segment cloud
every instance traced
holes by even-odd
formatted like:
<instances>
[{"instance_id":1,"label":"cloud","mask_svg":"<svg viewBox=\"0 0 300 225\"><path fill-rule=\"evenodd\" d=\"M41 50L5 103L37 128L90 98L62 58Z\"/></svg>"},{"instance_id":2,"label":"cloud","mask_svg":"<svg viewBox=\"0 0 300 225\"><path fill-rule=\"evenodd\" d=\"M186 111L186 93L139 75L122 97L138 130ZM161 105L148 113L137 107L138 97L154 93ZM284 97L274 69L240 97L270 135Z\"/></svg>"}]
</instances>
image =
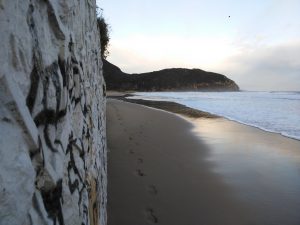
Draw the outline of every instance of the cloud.
<instances>
[{"instance_id":1,"label":"cloud","mask_svg":"<svg viewBox=\"0 0 300 225\"><path fill-rule=\"evenodd\" d=\"M132 73L144 72L166 68L175 67L198 68L207 69L211 68L216 62L220 62L234 54L233 49L229 47L230 40L222 37L214 38L198 38L170 36L136 36L128 38L124 38L119 40L112 40L109 60L118 64L124 71Z\"/></svg>"},{"instance_id":2,"label":"cloud","mask_svg":"<svg viewBox=\"0 0 300 225\"><path fill-rule=\"evenodd\" d=\"M266 90L283 91L300 90L300 41L291 41L271 46L261 46L257 48L252 47L244 49L234 56L227 59L218 66L218 71L227 74L239 84L242 89L253 90Z\"/></svg>"},{"instance_id":3,"label":"cloud","mask_svg":"<svg viewBox=\"0 0 300 225\"><path fill-rule=\"evenodd\" d=\"M300 90L300 41L296 40L290 40L283 43L277 43L267 44L267 40L259 36L250 38L231 40L223 37L211 38L198 38L167 36L139 36L134 36L117 40L112 40L109 61L116 64L124 71L130 73L137 73L175 67L194 68L198 68L221 73L236 81L242 89L249 90L272 90L277 91Z\"/></svg>"}]
</instances>

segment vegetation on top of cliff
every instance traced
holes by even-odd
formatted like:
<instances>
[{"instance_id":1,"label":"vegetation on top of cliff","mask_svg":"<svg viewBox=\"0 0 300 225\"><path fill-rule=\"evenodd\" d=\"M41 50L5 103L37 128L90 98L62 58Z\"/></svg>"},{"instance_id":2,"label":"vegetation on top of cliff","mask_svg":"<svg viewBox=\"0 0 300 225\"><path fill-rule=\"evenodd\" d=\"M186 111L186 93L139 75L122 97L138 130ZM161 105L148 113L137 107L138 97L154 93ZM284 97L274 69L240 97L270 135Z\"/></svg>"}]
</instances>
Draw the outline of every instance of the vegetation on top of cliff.
<instances>
[{"instance_id":1,"label":"vegetation on top of cliff","mask_svg":"<svg viewBox=\"0 0 300 225\"><path fill-rule=\"evenodd\" d=\"M110 27L108 23L106 21L103 15L102 9L98 8L97 9L97 25L100 33L101 51L101 57L105 59L106 59L109 54L108 47L109 47L110 35Z\"/></svg>"},{"instance_id":2,"label":"vegetation on top of cliff","mask_svg":"<svg viewBox=\"0 0 300 225\"><path fill-rule=\"evenodd\" d=\"M118 67L103 59L103 73L106 83L107 90L126 91L238 91L239 89L238 85L233 81L221 74L206 71L198 69L190 69L178 68L166 69L147 73L135 74L129 74L122 72Z\"/></svg>"}]
</instances>

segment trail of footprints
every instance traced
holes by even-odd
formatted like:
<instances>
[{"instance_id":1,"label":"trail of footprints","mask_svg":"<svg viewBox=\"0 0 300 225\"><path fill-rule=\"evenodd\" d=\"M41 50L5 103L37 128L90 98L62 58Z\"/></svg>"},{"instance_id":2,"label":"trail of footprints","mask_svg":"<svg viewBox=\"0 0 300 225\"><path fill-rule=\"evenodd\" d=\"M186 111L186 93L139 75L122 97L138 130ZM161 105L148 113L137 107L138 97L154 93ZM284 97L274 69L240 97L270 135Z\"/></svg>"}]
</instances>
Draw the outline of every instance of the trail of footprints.
<instances>
[{"instance_id":1,"label":"trail of footprints","mask_svg":"<svg viewBox=\"0 0 300 225\"><path fill-rule=\"evenodd\" d=\"M158 222L158 218L155 214L154 208L148 207L145 210L145 215L148 222L154 224L152 223L157 224ZM158 194L158 191L155 185L152 184L147 186L147 191L150 195L154 196ZM135 172L137 176L142 177L146 176L142 169L137 168ZM141 165L144 161L143 158L138 158L137 161L137 163ZM135 154L135 153L131 148L129 151L130 154ZM130 135L128 139L129 141L133 141L133 139ZM139 143L137 142L134 143L136 144L134 145L139 146ZM139 133L141 136L143 132L141 131ZM142 127L143 126L139 127L142 128Z\"/></svg>"},{"instance_id":2,"label":"trail of footprints","mask_svg":"<svg viewBox=\"0 0 300 225\"><path fill-rule=\"evenodd\" d=\"M146 210L146 214L148 221L154 223L158 223L158 219L156 215L154 214L154 210L151 208L147 208Z\"/></svg>"},{"instance_id":3,"label":"trail of footprints","mask_svg":"<svg viewBox=\"0 0 300 225\"><path fill-rule=\"evenodd\" d=\"M154 224L158 224L158 218L155 213L154 209L151 207L146 207L145 212L144 210L145 216L145 217L149 223ZM150 195L154 196L158 194L158 191L155 185L152 184L147 186L147 191ZM127 131L126 127L122 126L124 125L119 111L116 107L114 107L116 111L117 120L119 121L119 125L122 127L123 127L124 132L127 133ZM146 176L146 175L143 170L138 168L139 169L136 169L135 173L138 177L142 177ZM136 162L140 165L144 163L144 159L142 158L138 158ZM139 135L142 135L143 133L142 131L144 127L142 126L144 125L140 125L140 128ZM132 148L129 150L129 154L134 155L135 153ZM131 142L133 141L133 137L129 136L128 140ZM137 146L139 146L139 142L135 142L133 143Z\"/></svg>"}]
</instances>

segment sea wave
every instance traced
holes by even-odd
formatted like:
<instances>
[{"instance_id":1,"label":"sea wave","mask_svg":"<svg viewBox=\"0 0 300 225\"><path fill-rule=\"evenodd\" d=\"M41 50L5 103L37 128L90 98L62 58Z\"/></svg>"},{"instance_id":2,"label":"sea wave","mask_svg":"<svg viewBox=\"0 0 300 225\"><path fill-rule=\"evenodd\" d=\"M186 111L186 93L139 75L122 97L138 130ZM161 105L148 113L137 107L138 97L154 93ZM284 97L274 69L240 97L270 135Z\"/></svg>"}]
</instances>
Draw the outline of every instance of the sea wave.
<instances>
[{"instance_id":1,"label":"sea wave","mask_svg":"<svg viewBox=\"0 0 300 225\"><path fill-rule=\"evenodd\" d=\"M236 122L255 127L270 132L277 133L290 138L300 140L300 92L248 92L242 91L244 92L139 92L132 98L138 98L148 100L167 101L171 101L179 103L189 107L215 114Z\"/></svg>"}]
</instances>

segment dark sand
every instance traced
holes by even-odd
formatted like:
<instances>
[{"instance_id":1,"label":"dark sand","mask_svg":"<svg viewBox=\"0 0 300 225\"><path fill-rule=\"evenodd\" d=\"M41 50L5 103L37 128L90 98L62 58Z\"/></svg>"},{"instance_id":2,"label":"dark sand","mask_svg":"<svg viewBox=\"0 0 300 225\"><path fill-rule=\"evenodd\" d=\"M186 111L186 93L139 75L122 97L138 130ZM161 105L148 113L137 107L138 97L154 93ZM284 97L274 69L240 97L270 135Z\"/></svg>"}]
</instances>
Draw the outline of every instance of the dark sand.
<instances>
[{"instance_id":1,"label":"dark sand","mask_svg":"<svg viewBox=\"0 0 300 225\"><path fill-rule=\"evenodd\" d=\"M202 111L188 107L184 105L178 103L167 101L155 101L151 100L135 99L131 99L126 97L134 96L134 94L130 94L122 93L116 92L118 93L110 93L109 98L113 99L117 99L123 101L139 104L150 107L164 110L192 118L200 118L198 117L205 118L219 118L219 116L213 115L213 114Z\"/></svg>"},{"instance_id":2,"label":"dark sand","mask_svg":"<svg viewBox=\"0 0 300 225\"><path fill-rule=\"evenodd\" d=\"M221 176L213 172L213 165L207 160L209 149L199 138L192 134L192 124L176 115L170 113L116 100L108 100L107 109L107 129L109 153L108 168L108 225L137 225L152 224L175 225L232 225L255 224L248 221L253 221L253 214L236 197L232 189L225 184Z\"/></svg>"},{"instance_id":3,"label":"dark sand","mask_svg":"<svg viewBox=\"0 0 300 225\"><path fill-rule=\"evenodd\" d=\"M252 210L247 213L253 213L251 224L282 225L300 225L300 141L282 136L282 135L264 131L254 127L248 126L222 118L214 119L202 119L190 119L195 126L193 130L195 135L199 136L203 142L207 144L210 148L208 160L214 165L214 172L220 175L223 179L241 200Z\"/></svg>"},{"instance_id":4,"label":"dark sand","mask_svg":"<svg viewBox=\"0 0 300 225\"><path fill-rule=\"evenodd\" d=\"M178 224L187 225L197 224L284 225L300 225L300 142L280 135L263 131L259 129L244 125L188 108L179 104L164 102L138 100L134 102L141 104L182 114L189 117L192 124L173 114L113 100L108 103L108 142L110 150L109 157L109 167L108 224ZM122 96L118 98L128 101Z\"/></svg>"}]
</instances>

